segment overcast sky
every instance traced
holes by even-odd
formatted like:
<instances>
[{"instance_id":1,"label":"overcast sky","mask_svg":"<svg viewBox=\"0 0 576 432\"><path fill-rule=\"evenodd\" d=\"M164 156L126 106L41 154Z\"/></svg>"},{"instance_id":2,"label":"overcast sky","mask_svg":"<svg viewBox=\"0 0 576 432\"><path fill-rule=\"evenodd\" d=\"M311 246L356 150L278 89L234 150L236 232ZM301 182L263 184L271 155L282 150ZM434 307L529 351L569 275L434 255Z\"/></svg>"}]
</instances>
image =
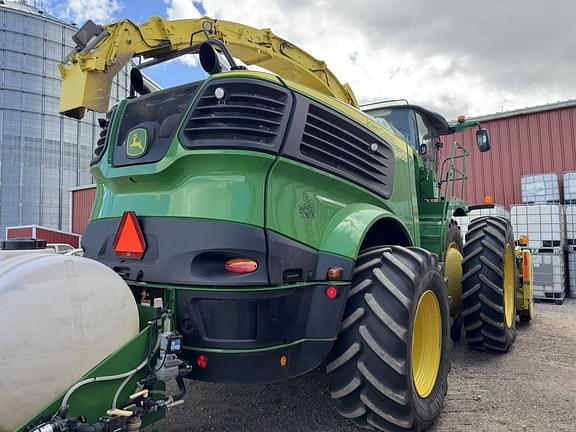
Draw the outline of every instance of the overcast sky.
<instances>
[{"instance_id":1,"label":"overcast sky","mask_svg":"<svg viewBox=\"0 0 576 432\"><path fill-rule=\"evenodd\" d=\"M573 77L576 66L576 2L572 0L485 0L481 1L447 0L206 0L200 2L188 0L68 0L58 3L60 13L80 23L91 16L95 21L104 22L132 14L143 4L155 3L154 12L173 19L198 17L205 12L208 16L235 21L261 28L266 27L326 62L339 79L350 84L361 102L405 97L412 102L433 108L452 118L461 113L479 115L576 98L576 82Z\"/></svg>"}]
</instances>

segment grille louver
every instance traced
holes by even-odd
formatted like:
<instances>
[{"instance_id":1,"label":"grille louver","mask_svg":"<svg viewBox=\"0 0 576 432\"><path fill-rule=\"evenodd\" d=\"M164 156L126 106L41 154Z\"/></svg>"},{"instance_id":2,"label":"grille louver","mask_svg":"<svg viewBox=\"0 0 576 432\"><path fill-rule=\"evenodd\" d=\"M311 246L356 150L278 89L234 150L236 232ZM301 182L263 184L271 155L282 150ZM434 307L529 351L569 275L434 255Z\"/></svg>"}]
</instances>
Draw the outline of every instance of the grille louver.
<instances>
[{"instance_id":1,"label":"grille louver","mask_svg":"<svg viewBox=\"0 0 576 432\"><path fill-rule=\"evenodd\" d=\"M299 152L307 158L335 173L352 180L386 197L390 196L392 189L394 170L394 155L390 146L380 139L375 137L361 127L338 115L310 103Z\"/></svg>"},{"instance_id":2,"label":"grille louver","mask_svg":"<svg viewBox=\"0 0 576 432\"><path fill-rule=\"evenodd\" d=\"M210 85L200 98L193 110L182 133L184 143L187 147L212 146L235 146L264 148L277 149L281 142L284 129L286 125L286 114L290 105L289 95L284 89L262 83L245 81L241 82L220 82ZM215 95L216 88L222 88L224 92L224 98L219 100Z\"/></svg>"},{"instance_id":3,"label":"grille louver","mask_svg":"<svg viewBox=\"0 0 576 432\"><path fill-rule=\"evenodd\" d=\"M108 133L111 119L113 118L116 108L114 108L107 113L106 118L99 118L98 121L100 128L99 137L96 142L94 149L94 156L90 162L90 166L92 166L99 162L107 146L108 142Z\"/></svg>"}]
</instances>

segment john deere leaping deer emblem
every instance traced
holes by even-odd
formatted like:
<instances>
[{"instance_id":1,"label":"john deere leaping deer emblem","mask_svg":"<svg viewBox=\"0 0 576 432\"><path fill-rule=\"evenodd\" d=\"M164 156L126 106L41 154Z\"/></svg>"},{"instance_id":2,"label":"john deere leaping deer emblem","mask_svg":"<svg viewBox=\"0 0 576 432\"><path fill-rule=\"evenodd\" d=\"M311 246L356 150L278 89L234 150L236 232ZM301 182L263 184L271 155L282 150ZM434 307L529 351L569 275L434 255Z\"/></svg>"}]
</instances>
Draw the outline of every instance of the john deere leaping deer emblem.
<instances>
[{"instance_id":1,"label":"john deere leaping deer emblem","mask_svg":"<svg viewBox=\"0 0 576 432\"><path fill-rule=\"evenodd\" d=\"M141 156L146 152L147 142L147 133L146 129L142 128L137 128L130 131L127 138L126 153L129 158L137 158Z\"/></svg>"}]
</instances>

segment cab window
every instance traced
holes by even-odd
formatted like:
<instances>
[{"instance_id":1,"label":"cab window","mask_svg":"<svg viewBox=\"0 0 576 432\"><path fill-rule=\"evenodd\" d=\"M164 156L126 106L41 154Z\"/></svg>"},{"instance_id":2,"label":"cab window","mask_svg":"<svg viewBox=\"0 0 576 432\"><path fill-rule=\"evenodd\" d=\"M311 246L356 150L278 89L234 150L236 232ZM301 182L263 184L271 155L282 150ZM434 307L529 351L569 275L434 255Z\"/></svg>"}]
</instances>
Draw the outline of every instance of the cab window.
<instances>
[{"instance_id":1,"label":"cab window","mask_svg":"<svg viewBox=\"0 0 576 432\"><path fill-rule=\"evenodd\" d=\"M418 151L419 149L419 145L413 111L409 108L396 107L392 108L385 108L368 111L366 112L377 120L377 121L385 126L392 126L411 147Z\"/></svg>"},{"instance_id":2,"label":"cab window","mask_svg":"<svg viewBox=\"0 0 576 432\"><path fill-rule=\"evenodd\" d=\"M425 144L429 149L431 148L430 144L432 143L433 133L432 129L428 126L425 120L420 113L415 113L417 127L418 133L418 142L420 145Z\"/></svg>"}]
</instances>

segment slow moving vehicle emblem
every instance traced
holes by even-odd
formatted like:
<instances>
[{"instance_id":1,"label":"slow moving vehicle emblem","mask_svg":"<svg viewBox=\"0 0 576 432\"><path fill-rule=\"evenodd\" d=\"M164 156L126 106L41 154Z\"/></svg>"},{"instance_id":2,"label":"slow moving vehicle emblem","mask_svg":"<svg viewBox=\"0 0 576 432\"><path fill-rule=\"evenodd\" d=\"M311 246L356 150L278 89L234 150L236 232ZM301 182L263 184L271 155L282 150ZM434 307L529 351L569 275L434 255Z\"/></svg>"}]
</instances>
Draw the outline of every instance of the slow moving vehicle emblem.
<instances>
[{"instance_id":1,"label":"slow moving vehicle emblem","mask_svg":"<svg viewBox=\"0 0 576 432\"><path fill-rule=\"evenodd\" d=\"M146 129L142 128L136 128L131 131L128 135L127 140L126 153L129 158L137 158L141 156L146 152L147 142L147 133Z\"/></svg>"}]
</instances>

